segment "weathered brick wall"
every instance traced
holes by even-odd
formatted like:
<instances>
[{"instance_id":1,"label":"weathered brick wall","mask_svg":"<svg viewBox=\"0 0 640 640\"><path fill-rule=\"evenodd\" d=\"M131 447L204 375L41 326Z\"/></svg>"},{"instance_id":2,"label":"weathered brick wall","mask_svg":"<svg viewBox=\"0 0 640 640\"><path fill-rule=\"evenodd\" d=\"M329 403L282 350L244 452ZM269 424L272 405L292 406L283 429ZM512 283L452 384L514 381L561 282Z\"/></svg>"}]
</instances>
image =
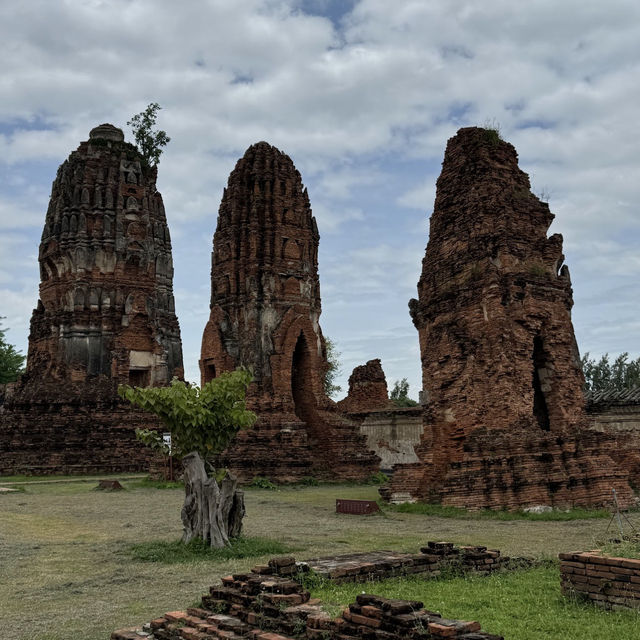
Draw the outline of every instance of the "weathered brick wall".
<instances>
[{"instance_id":1,"label":"weathered brick wall","mask_svg":"<svg viewBox=\"0 0 640 640\"><path fill-rule=\"evenodd\" d=\"M576 552L559 554L560 562L561 583L563 594L570 596L580 595L598 606L615 609L640 609L640 559L631 559L603 556L596 552Z\"/></svg>"},{"instance_id":2,"label":"weathered brick wall","mask_svg":"<svg viewBox=\"0 0 640 640\"><path fill-rule=\"evenodd\" d=\"M23 474L27 475L109 473L147 471L152 452L135 438L135 428L157 428L160 424L155 416L133 410L130 404L119 399L112 387L103 388L80 383L74 385L50 384L27 389L16 398L10 397L0 410L0 474Z\"/></svg>"},{"instance_id":3,"label":"weathered brick wall","mask_svg":"<svg viewBox=\"0 0 640 640\"><path fill-rule=\"evenodd\" d=\"M382 409L346 413L346 417L358 425L361 433L366 437L367 447L381 458L380 466L382 470L389 471L396 465L402 465L419 461L414 449L421 441L423 430L422 407L393 407Z\"/></svg>"},{"instance_id":4,"label":"weathered brick wall","mask_svg":"<svg viewBox=\"0 0 640 640\"><path fill-rule=\"evenodd\" d=\"M590 428L596 431L605 433L614 440L614 446L610 454L619 466L628 472L630 482L636 489L640 488L640 389L631 389L623 391L592 393L587 394L587 412Z\"/></svg>"}]
</instances>

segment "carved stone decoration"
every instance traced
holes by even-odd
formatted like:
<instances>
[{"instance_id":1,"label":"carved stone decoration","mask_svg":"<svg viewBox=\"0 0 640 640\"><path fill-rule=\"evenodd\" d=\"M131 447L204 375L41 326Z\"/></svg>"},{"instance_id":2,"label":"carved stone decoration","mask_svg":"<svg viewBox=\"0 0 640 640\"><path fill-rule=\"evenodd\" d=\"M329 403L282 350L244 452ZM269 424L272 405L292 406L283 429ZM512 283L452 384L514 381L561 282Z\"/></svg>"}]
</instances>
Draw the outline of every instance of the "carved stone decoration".
<instances>
[{"instance_id":1,"label":"carved stone decoration","mask_svg":"<svg viewBox=\"0 0 640 640\"><path fill-rule=\"evenodd\" d=\"M281 481L295 480L308 475L349 479L363 478L377 470L377 457L368 451L356 428L337 414L335 405L324 393L323 380L328 366L325 343L319 324L321 310L317 264L318 231L301 177L288 156L264 141L250 147L231 173L221 202L213 245L211 281L211 315L204 331L200 365L203 384L223 372L242 366L250 368L255 377L247 396L248 406L258 414L259 420L254 428L240 433L221 461L243 480L262 474ZM295 217L284 215L288 211L299 212Z\"/></svg>"},{"instance_id":2,"label":"carved stone decoration","mask_svg":"<svg viewBox=\"0 0 640 640\"><path fill-rule=\"evenodd\" d=\"M536 504L559 506L609 504L613 487L622 503L628 503L632 495L625 475L607 454L611 446L607 439L586 430L581 368L571 320L572 292L568 269L563 265L562 236L546 234L554 217L548 206L531 193L528 176L518 168L516 149L488 129L463 128L448 142L430 224L430 233L416 300L409 301L411 316L418 331L421 350L425 430L416 452L422 462L397 468L386 496L397 501L408 499L438 500L446 504L471 508L516 508Z\"/></svg>"},{"instance_id":3,"label":"carved stone decoration","mask_svg":"<svg viewBox=\"0 0 640 640\"><path fill-rule=\"evenodd\" d=\"M116 393L118 384L128 383L139 386L167 384L173 376L183 376L181 340L177 318L171 309L150 309L144 301L162 296L172 299L172 280L167 272L160 275L147 266L161 259L164 264L171 264L171 245L145 232L147 223L165 230L167 225L161 196L156 187L156 168L143 165L135 147L125 142L122 130L106 123L90 131L90 139L79 146L59 168L53 186L39 251L42 277L38 305L32 314L26 372L2 414L0 430L0 472L76 472L141 468L148 455L134 439L134 427L158 423L146 414L133 414L129 404L122 404ZM135 221L130 224L122 202L136 201ZM86 207L89 195L103 192L108 196L103 201L97 196L94 208ZM137 182L131 183L121 165L138 176ZM154 207L140 208L139 202L154 202Z\"/></svg>"}]
</instances>

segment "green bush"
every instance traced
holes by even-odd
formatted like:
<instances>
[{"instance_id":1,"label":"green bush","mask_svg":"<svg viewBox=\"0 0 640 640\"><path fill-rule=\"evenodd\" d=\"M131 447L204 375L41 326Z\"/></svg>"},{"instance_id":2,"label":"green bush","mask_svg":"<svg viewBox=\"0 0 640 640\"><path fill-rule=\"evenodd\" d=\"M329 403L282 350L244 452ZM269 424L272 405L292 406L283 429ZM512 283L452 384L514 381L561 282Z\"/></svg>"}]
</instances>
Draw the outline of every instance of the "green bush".
<instances>
[{"instance_id":1,"label":"green bush","mask_svg":"<svg viewBox=\"0 0 640 640\"><path fill-rule=\"evenodd\" d=\"M256 488L270 490L277 490L277 485L275 484L268 478L260 476L254 476L251 482L247 486L252 488Z\"/></svg>"},{"instance_id":2,"label":"green bush","mask_svg":"<svg viewBox=\"0 0 640 640\"><path fill-rule=\"evenodd\" d=\"M139 480L131 481L126 483L127 488L132 489L144 488L167 489L184 489L184 483L179 481L159 480L155 480L148 477Z\"/></svg>"},{"instance_id":3,"label":"green bush","mask_svg":"<svg viewBox=\"0 0 640 640\"><path fill-rule=\"evenodd\" d=\"M387 475L380 471L372 474L366 479L365 484L372 485L381 485L386 483L389 479Z\"/></svg>"}]
</instances>

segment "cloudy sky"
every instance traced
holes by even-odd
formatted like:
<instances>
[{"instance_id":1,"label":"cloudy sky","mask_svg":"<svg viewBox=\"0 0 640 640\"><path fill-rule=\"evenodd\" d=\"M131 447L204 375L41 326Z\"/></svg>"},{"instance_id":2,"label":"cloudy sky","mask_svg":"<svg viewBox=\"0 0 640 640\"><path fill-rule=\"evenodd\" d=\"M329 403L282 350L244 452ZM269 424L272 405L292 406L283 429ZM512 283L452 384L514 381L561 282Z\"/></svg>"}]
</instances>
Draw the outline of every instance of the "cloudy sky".
<instances>
[{"instance_id":1,"label":"cloudy sky","mask_svg":"<svg viewBox=\"0 0 640 640\"><path fill-rule=\"evenodd\" d=\"M163 195L173 241L176 305L182 331L187 379L196 380L200 340L208 315L210 252L219 201L229 173L248 145L264 139L289 154L302 174L320 230L321 326L342 353L343 387L353 366L380 356L389 382L406 376L416 397L420 378L418 339L408 314L407 301L415 296L438 175L447 139L463 126L499 123L502 137L515 145L536 194L545 194L556 217L550 232L561 232L575 291L574 324L581 352L640 355L640 143L640 4L635 0L532 0L523 4L505 0L182 0L2 0L0 4L0 307L8 340L26 352L29 320L38 291L37 251L50 190L58 166L97 123L110 122L127 130L126 121L153 101L162 105L158 123L172 138L160 162L158 186Z\"/></svg>"}]
</instances>

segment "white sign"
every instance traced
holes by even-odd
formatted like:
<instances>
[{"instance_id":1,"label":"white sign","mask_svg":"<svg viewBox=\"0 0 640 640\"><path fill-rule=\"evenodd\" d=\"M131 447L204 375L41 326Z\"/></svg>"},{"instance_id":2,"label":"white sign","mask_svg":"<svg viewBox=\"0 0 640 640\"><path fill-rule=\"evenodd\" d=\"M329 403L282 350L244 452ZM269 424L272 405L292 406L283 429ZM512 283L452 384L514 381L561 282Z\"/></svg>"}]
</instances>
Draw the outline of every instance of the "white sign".
<instances>
[{"instance_id":1,"label":"white sign","mask_svg":"<svg viewBox=\"0 0 640 640\"><path fill-rule=\"evenodd\" d=\"M171 432L169 432L163 433L163 437L162 435L164 445L168 448L168 455L171 455Z\"/></svg>"}]
</instances>

